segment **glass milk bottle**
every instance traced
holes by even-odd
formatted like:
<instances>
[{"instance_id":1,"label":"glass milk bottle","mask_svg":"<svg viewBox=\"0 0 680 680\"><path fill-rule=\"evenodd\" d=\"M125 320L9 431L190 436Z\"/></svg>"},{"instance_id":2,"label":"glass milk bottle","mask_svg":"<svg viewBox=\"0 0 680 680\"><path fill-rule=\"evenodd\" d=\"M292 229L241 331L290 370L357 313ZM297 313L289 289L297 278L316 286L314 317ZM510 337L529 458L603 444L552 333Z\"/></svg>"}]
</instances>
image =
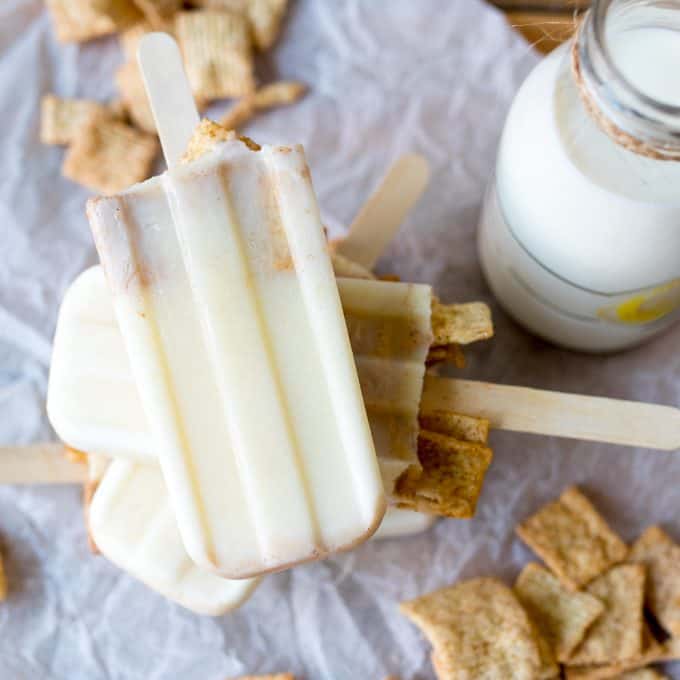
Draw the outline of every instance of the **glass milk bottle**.
<instances>
[{"instance_id":1,"label":"glass milk bottle","mask_svg":"<svg viewBox=\"0 0 680 680\"><path fill-rule=\"evenodd\" d=\"M499 149L495 178L485 198L478 235L481 264L490 287L505 309L528 329L560 345L588 351L611 351L635 345L662 331L680 317L680 0L596 0L573 40L544 59L527 78L510 109Z\"/></svg>"}]
</instances>

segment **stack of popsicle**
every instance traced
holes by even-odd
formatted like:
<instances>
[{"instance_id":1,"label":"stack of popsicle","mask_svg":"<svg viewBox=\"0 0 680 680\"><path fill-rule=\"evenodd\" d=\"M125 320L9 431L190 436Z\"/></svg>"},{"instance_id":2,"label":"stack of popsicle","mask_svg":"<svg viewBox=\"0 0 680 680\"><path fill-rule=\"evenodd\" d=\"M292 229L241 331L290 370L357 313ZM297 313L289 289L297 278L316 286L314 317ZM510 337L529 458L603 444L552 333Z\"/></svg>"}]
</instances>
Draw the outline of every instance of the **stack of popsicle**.
<instances>
[{"instance_id":1,"label":"stack of popsicle","mask_svg":"<svg viewBox=\"0 0 680 680\"><path fill-rule=\"evenodd\" d=\"M154 447L117 324L102 269L95 266L76 279L62 305L55 340L48 403L51 421L66 443L81 450L98 451L115 460L94 495L89 516L93 540L109 559L172 599L202 612L219 613L225 609L217 597L217 609L209 610L178 588L178 578L159 573L156 562L167 551L182 557L182 566L198 577L199 570L192 565L180 539L154 451ZM363 280L338 279L339 288L385 487L395 502L413 506L429 500L418 495L418 489L395 490L395 479L417 477L418 407L422 389L425 360L430 342L430 289L426 286ZM431 516L393 509L378 531L382 535L398 535L424 529L432 523ZM474 498L467 506L460 486L446 497L449 505L440 508L434 500L434 512L470 516L474 507ZM436 412L422 415L425 426L434 431L464 425L465 418L448 412L438 423ZM420 454L434 437L443 452L468 445L441 434L420 433ZM101 456L89 456L92 482L101 478ZM489 463L490 451L479 443L480 465L484 470ZM241 595L235 588L243 582L233 580L231 593ZM435 480L431 488L440 489L441 480ZM484 428L484 421L469 419L473 423ZM136 527L132 532L125 528L132 524ZM169 570L167 556L163 571ZM206 593L207 585L196 592Z\"/></svg>"},{"instance_id":2,"label":"stack of popsicle","mask_svg":"<svg viewBox=\"0 0 680 680\"><path fill-rule=\"evenodd\" d=\"M76 449L101 452L107 457L155 464L155 450L118 326L102 269L96 266L75 281L63 302L55 339L48 401L49 417L63 440ZM420 502L416 488L399 495L394 482L409 468L411 477L417 476L418 410L423 382L425 362L432 341L431 294L429 286L364 280L338 279L338 286L385 487L397 502L410 505ZM129 477L157 478L154 483L149 482L149 514L163 514L166 520L136 519L138 530L157 521L163 525L171 514L158 468L117 462L97 494L92 507L91 526L95 541L109 558L151 585L158 579L154 560L141 554L136 565L129 558L141 552L126 546L125 520L117 522L118 532L111 540L112 517L132 518L124 488ZM431 518L414 512L391 511L381 529L383 536L423 529L431 524ZM182 546L176 531L170 522L163 530L174 535L164 540L172 546ZM111 479L118 479L117 485L123 489L116 508L113 495ZM444 423L435 423L433 414L425 415L429 428L441 430ZM485 446L477 446L483 454L479 460L485 469L490 454ZM442 441L451 448L462 444L442 435ZM457 512L465 517L473 512L471 505ZM172 596L170 587L157 586L158 590ZM448 498L463 502L459 491ZM435 306L435 316L448 308ZM449 414L449 428L457 416ZM440 515L451 510L434 508ZM106 409L101 409L102 399L107 401Z\"/></svg>"},{"instance_id":3,"label":"stack of popsicle","mask_svg":"<svg viewBox=\"0 0 680 680\"><path fill-rule=\"evenodd\" d=\"M381 238L352 252L351 241L337 248L335 271L358 279L335 279L301 147L261 147L197 117L175 45L165 36L150 36L142 46L143 70L170 171L116 196L96 199L87 208L103 266L84 272L71 287L60 310L48 396L49 417L64 443L86 453L87 468L55 456L53 447L0 452L1 482L84 481L91 501L88 517L92 539L105 556L157 591L195 611L217 615L238 605L253 591L259 575L344 550L367 539L382 521L385 501L410 510L390 513L378 532L389 536L422 529L432 520L412 510L456 517L471 517L492 452L486 447L489 423L507 429L668 448L679 445L680 415L676 409L426 376L424 366L451 356L456 345L489 336L490 323L484 306L441 306L427 286L375 280L370 271ZM381 218L369 201L368 217ZM458 415L458 408L477 417Z\"/></svg>"},{"instance_id":4,"label":"stack of popsicle","mask_svg":"<svg viewBox=\"0 0 680 680\"><path fill-rule=\"evenodd\" d=\"M103 267L88 270L74 283L63 302L55 341L48 399L49 419L66 445L88 452L92 497L88 520L93 540L104 555L158 591L194 610L216 614L238 605L254 587L257 576L344 550L367 540L382 522L386 496L395 504L447 514L470 514L471 507L452 509L440 480L427 479L417 449L439 456L454 440L444 434L419 435L418 415L426 363L434 337L432 313L444 319L454 310L434 303L429 286L370 280L335 279L302 148L259 146L209 122L198 123L176 48L169 37L157 33L143 40L140 56L169 171L118 195L91 200L88 214ZM465 425L434 415L428 426L446 432ZM479 450L478 483L491 458L483 443L473 443ZM400 530L400 519L393 518L385 534ZM430 521L410 512L420 528ZM437 459L435 476L448 465Z\"/></svg>"}]
</instances>

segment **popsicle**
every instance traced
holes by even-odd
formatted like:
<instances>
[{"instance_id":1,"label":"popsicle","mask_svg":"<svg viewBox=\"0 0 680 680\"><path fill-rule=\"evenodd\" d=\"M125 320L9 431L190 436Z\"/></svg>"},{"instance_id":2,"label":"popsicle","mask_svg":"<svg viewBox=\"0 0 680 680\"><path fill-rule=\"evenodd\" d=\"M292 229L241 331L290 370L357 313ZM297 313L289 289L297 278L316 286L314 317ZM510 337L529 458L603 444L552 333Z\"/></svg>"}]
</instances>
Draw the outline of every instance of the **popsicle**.
<instances>
[{"instance_id":1,"label":"popsicle","mask_svg":"<svg viewBox=\"0 0 680 680\"><path fill-rule=\"evenodd\" d=\"M191 610L201 614L220 615L241 605L254 591L260 579L227 580L196 567L188 556L180 538L159 467L155 464L150 466L136 465L123 461L111 461L99 454L82 454L72 457L61 443L46 442L23 446L0 447L0 484L38 484L42 485L83 483L85 492L85 517L89 537L109 560L157 592Z\"/></svg>"},{"instance_id":2,"label":"popsicle","mask_svg":"<svg viewBox=\"0 0 680 680\"><path fill-rule=\"evenodd\" d=\"M47 410L52 425L63 440L76 449L98 452L114 458L126 458L148 463L156 460L156 449L134 380L102 269L94 266L79 276L67 291L60 310L55 337L48 389ZM425 370L425 361L432 338L431 323L431 288L425 285L375 281L338 279L338 286L385 488L390 495L396 478L408 467L417 463L418 412Z\"/></svg>"},{"instance_id":3,"label":"popsicle","mask_svg":"<svg viewBox=\"0 0 680 680\"><path fill-rule=\"evenodd\" d=\"M339 298L302 147L254 146L235 139L217 145L192 163L172 165L166 173L116 195L89 200L87 213L113 299L113 305L185 547L196 564L235 579L288 567L352 547L369 537L379 525L385 506L382 484ZM139 48L155 66L143 69L147 77L161 65L181 81L183 72L175 42L161 33L144 37ZM161 104L149 87L155 115Z\"/></svg>"},{"instance_id":4,"label":"popsicle","mask_svg":"<svg viewBox=\"0 0 680 680\"><path fill-rule=\"evenodd\" d=\"M102 554L112 562L160 594L197 613L218 616L241 605L252 594L260 579L228 580L196 566L187 554L180 536L174 514L160 469L157 465L140 465L120 460L113 461L106 471L93 496L89 513L89 525L92 537Z\"/></svg>"},{"instance_id":5,"label":"popsicle","mask_svg":"<svg viewBox=\"0 0 680 680\"><path fill-rule=\"evenodd\" d=\"M60 439L72 448L82 451L97 451L110 458L122 457L145 462L155 455L155 446L132 374L130 364L116 320L110 293L101 267L97 266L85 271L71 284L62 300L54 339L47 394L47 414Z\"/></svg>"}]
</instances>

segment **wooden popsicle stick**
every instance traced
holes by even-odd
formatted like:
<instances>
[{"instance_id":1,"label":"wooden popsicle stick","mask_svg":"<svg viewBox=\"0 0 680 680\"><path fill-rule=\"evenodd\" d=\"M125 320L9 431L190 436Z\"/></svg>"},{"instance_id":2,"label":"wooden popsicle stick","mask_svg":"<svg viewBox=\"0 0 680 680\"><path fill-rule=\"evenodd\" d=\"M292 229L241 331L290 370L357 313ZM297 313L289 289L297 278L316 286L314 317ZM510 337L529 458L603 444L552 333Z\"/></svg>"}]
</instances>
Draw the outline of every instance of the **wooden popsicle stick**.
<instances>
[{"instance_id":1,"label":"wooden popsicle stick","mask_svg":"<svg viewBox=\"0 0 680 680\"><path fill-rule=\"evenodd\" d=\"M492 428L663 450L680 450L680 409L668 406L511 386L464 380L427 376L420 411L444 409L489 419Z\"/></svg>"},{"instance_id":2,"label":"wooden popsicle stick","mask_svg":"<svg viewBox=\"0 0 680 680\"><path fill-rule=\"evenodd\" d=\"M64 456L64 445L57 443L43 443L33 445L9 447L0 447L0 484L67 484L84 482L87 476L87 466L70 460Z\"/></svg>"},{"instance_id":3,"label":"wooden popsicle stick","mask_svg":"<svg viewBox=\"0 0 680 680\"><path fill-rule=\"evenodd\" d=\"M156 32L147 34L140 40L137 57L168 169L179 163L199 122L199 116L186 74L178 45L170 35Z\"/></svg>"},{"instance_id":4,"label":"wooden popsicle stick","mask_svg":"<svg viewBox=\"0 0 680 680\"><path fill-rule=\"evenodd\" d=\"M394 236L397 230L426 188L430 174L429 164L425 158L416 154L407 154L398 159L390 168L380 184L364 205L350 226L347 237L337 244L337 253L371 270L387 245Z\"/></svg>"}]
</instances>

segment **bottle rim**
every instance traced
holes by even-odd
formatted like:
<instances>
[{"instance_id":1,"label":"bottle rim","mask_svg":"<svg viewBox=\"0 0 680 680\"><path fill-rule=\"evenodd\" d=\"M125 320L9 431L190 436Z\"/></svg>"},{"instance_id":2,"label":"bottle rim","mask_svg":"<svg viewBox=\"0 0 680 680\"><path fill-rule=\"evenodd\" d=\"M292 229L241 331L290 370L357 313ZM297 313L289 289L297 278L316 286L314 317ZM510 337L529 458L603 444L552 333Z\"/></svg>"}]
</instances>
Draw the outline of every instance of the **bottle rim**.
<instances>
[{"instance_id":1,"label":"bottle rim","mask_svg":"<svg viewBox=\"0 0 680 680\"><path fill-rule=\"evenodd\" d=\"M585 15L581 29L576 35L584 79L590 94L604 114L628 134L665 153L680 154L680 106L661 101L642 91L623 74L612 57L607 38L607 22L611 13L622 0L594 0L593 6ZM661 0L656 2L647 0L639 5L648 8L658 3L665 10L677 11L680 29L680 0Z\"/></svg>"}]
</instances>

